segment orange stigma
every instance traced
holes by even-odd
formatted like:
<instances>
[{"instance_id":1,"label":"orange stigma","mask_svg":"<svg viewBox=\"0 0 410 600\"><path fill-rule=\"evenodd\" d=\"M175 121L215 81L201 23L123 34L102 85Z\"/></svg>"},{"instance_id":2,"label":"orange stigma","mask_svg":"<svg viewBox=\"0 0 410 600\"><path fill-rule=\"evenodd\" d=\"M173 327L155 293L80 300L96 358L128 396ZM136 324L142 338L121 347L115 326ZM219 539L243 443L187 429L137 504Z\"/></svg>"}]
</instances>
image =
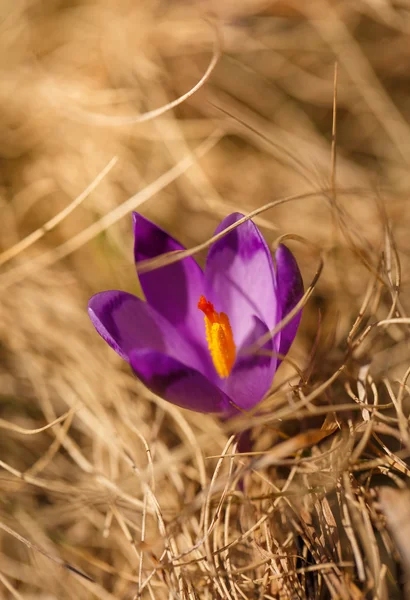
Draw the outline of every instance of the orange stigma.
<instances>
[{"instance_id":1,"label":"orange stigma","mask_svg":"<svg viewBox=\"0 0 410 600\"><path fill-rule=\"evenodd\" d=\"M201 296L197 307L204 313L205 329L206 337L210 354L217 373L222 378L228 377L235 361L236 354L236 350L231 327L228 316L222 312L217 314L212 303L206 300L205 296Z\"/></svg>"}]
</instances>

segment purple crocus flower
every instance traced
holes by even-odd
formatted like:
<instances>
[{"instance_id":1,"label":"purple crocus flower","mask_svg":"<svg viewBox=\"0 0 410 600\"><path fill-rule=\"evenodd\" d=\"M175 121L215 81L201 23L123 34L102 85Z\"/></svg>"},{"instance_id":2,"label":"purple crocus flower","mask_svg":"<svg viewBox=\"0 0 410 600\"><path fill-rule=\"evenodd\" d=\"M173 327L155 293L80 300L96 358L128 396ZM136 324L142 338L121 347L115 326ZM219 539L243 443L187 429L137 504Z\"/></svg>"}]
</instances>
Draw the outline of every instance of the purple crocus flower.
<instances>
[{"instance_id":1,"label":"purple crocus flower","mask_svg":"<svg viewBox=\"0 0 410 600\"><path fill-rule=\"evenodd\" d=\"M275 264L264 238L254 223L249 219L210 246L204 272L192 257L139 275L146 302L126 292L113 290L96 294L89 301L89 315L97 331L114 350L131 365L138 378L154 393L179 406L196 411L231 416L239 409L248 410L260 402L268 391L280 362L277 354L286 355L296 334L301 316L300 312L273 338L269 339L260 352L245 351L276 326L294 307L303 295L303 283L294 255L282 244L275 253ZM135 264L166 252L185 249L166 232L139 214L133 213ZM234 212L221 222L215 233L219 233L244 216Z\"/></svg>"}]
</instances>

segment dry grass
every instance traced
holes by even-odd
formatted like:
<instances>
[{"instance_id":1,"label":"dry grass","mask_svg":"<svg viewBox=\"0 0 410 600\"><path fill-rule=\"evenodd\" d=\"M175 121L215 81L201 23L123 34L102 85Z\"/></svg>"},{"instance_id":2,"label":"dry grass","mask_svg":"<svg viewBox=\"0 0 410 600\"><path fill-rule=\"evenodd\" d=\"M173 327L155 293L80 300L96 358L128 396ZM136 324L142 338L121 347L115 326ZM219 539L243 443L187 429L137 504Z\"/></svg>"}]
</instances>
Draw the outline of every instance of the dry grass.
<instances>
[{"instance_id":1,"label":"dry grass","mask_svg":"<svg viewBox=\"0 0 410 600\"><path fill-rule=\"evenodd\" d=\"M410 211L407 206L410 183L410 5L406 2L356 0L177 2L4 0L0 8L0 291L0 598L33 600L134 599L390 599L410 597L409 486L409 303ZM131 255L130 210L139 209L172 232L201 258L217 221L233 210L251 213L272 245L284 234L299 260L307 289L302 326L288 360L281 366L271 393L255 413L226 424L178 409L147 392L95 333L86 314L88 296L108 287L138 291ZM252 423L253 453L238 454L235 434ZM336 146L332 141L335 62L338 66Z\"/></svg>"}]
</instances>

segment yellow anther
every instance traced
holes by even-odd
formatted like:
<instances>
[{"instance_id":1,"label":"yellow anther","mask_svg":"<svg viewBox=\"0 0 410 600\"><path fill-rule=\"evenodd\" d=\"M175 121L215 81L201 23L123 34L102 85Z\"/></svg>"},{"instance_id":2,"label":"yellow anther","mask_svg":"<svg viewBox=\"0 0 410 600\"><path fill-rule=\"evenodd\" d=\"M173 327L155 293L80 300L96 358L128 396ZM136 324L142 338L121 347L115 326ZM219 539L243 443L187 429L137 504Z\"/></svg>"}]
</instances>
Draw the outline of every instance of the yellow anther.
<instances>
[{"instance_id":1,"label":"yellow anther","mask_svg":"<svg viewBox=\"0 0 410 600\"><path fill-rule=\"evenodd\" d=\"M206 300L202 295L198 303L198 308L204 313L205 329L206 338L213 363L218 374L221 378L225 378L229 376L235 361L236 354L236 350L231 327L228 316L222 312L217 314L212 303Z\"/></svg>"}]
</instances>

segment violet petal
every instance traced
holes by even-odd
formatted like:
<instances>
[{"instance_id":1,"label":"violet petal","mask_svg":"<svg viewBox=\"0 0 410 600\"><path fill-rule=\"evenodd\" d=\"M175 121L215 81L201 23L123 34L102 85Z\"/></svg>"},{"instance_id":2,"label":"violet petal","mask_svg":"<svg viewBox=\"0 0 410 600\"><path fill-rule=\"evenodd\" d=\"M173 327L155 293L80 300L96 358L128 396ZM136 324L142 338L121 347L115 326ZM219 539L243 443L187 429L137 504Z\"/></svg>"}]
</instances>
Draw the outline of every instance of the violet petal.
<instances>
[{"instance_id":1,"label":"violet petal","mask_svg":"<svg viewBox=\"0 0 410 600\"><path fill-rule=\"evenodd\" d=\"M233 409L228 396L208 379L198 371L183 364L175 358L158 351L142 349L130 352L130 363L138 378L143 382L145 386L157 395L178 406L201 413L230 414Z\"/></svg>"},{"instance_id":2,"label":"violet petal","mask_svg":"<svg viewBox=\"0 0 410 600\"><path fill-rule=\"evenodd\" d=\"M224 390L232 399L235 404L242 409L247 410L252 408L261 401L271 386L277 366L277 348L279 344L280 335L273 339L270 337L263 347L250 354L249 352L253 345L269 332L268 327L258 318L254 316L254 323L253 330L244 342L243 346L238 355L232 371L229 377L222 386Z\"/></svg>"},{"instance_id":3,"label":"violet petal","mask_svg":"<svg viewBox=\"0 0 410 600\"><path fill-rule=\"evenodd\" d=\"M193 258L189 257L175 263L139 275L141 285L148 303L152 306L180 331L204 345L203 324L203 316L197 308L198 301L204 292L204 279L202 270ZM178 250L184 250L184 247L165 231L141 215L134 212L133 217L134 243L134 257L136 265L143 260L156 257L163 253Z\"/></svg>"},{"instance_id":4,"label":"violet petal","mask_svg":"<svg viewBox=\"0 0 410 600\"><path fill-rule=\"evenodd\" d=\"M113 290L101 292L95 295L89 300L88 311L92 322L97 331L110 346L123 358L129 362L130 352L134 349L147 348L161 352L166 352L190 366L201 370L202 362L192 345L161 315L145 302L131 294L120 291Z\"/></svg>"},{"instance_id":5,"label":"violet petal","mask_svg":"<svg viewBox=\"0 0 410 600\"><path fill-rule=\"evenodd\" d=\"M304 290L302 277L296 261L290 250L282 244L278 248L275 254L276 269L277 273L278 296L281 309L281 320L293 309L303 296ZM279 354L286 355L296 335L301 319L302 311L299 311L295 316L281 331L281 338L279 350Z\"/></svg>"},{"instance_id":6,"label":"violet petal","mask_svg":"<svg viewBox=\"0 0 410 600\"><path fill-rule=\"evenodd\" d=\"M239 226L212 245L208 254L205 271L206 293L208 299L214 303L215 310L225 312L229 317L237 347L242 346L245 339L252 331L254 324L253 316L257 317L271 329L276 325L278 314L278 306L276 300L276 277L272 257L268 247L261 233L254 223L249 220ZM233 213L222 221L214 233L218 233L244 216L239 213Z\"/></svg>"}]
</instances>

